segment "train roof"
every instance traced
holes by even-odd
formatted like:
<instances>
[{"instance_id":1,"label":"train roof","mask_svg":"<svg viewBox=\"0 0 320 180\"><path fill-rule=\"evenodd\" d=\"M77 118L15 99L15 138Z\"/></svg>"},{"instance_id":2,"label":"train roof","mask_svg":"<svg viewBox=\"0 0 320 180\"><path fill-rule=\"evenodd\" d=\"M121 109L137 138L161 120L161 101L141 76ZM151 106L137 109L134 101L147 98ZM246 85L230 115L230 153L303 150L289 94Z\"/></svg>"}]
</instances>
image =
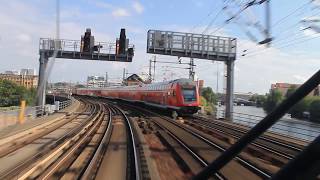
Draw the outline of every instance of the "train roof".
<instances>
[{"instance_id":1,"label":"train roof","mask_svg":"<svg viewBox=\"0 0 320 180\"><path fill-rule=\"evenodd\" d=\"M88 90L86 89L95 90L100 90L109 89L107 90L116 89L129 89L142 88L156 86L165 86L174 83L188 83L196 85L195 84L193 80L185 78L181 78L179 79L172 80L170 81L160 82L149 84L138 85L128 86L114 86L98 88L77 88L80 90Z\"/></svg>"}]
</instances>

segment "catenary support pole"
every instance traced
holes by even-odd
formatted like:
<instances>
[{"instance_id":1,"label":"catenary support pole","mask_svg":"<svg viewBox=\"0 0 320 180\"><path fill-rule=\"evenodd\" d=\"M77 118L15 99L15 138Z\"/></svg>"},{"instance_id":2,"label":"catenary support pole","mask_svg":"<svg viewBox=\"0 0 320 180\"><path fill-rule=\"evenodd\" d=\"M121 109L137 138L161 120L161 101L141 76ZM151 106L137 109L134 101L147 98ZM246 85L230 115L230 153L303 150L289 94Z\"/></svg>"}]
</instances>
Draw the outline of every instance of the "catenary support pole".
<instances>
[{"instance_id":1,"label":"catenary support pole","mask_svg":"<svg viewBox=\"0 0 320 180\"><path fill-rule=\"evenodd\" d=\"M44 53L42 53L40 54L39 63L39 77L38 82L37 95L37 106L41 106L39 107L44 108L45 103L46 91L46 82L45 77L47 66L49 59Z\"/></svg>"},{"instance_id":2,"label":"catenary support pole","mask_svg":"<svg viewBox=\"0 0 320 180\"><path fill-rule=\"evenodd\" d=\"M228 60L230 61L226 61L227 68L226 87L226 94L225 109L226 107L225 114L225 118L228 120L232 120L233 118L233 114L232 116L233 110L233 103L234 85L234 60Z\"/></svg>"}]
</instances>

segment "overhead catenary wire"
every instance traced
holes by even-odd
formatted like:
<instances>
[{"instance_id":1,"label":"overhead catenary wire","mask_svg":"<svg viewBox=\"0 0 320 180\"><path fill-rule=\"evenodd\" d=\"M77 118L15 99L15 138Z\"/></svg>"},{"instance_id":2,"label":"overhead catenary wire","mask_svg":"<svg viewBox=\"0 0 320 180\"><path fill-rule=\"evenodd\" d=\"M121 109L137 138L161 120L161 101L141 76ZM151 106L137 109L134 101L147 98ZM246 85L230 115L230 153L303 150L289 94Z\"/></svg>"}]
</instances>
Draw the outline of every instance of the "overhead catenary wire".
<instances>
[{"instance_id":1,"label":"overhead catenary wire","mask_svg":"<svg viewBox=\"0 0 320 180\"><path fill-rule=\"evenodd\" d=\"M318 12L317 10L316 12L306 17L301 18L302 20L298 20L300 21L296 22L293 24L285 28L285 30L281 31L280 32L275 34L274 37L275 38L274 41L278 41L280 39L276 37L279 37L284 34L290 34L285 37L290 36L291 36L290 31L292 31L292 27L293 28L297 26L301 25L301 22L306 19L307 19L311 18L320 14L319 10ZM308 13L307 11L304 11L303 14ZM282 39L284 38L279 38ZM314 11L313 9L312 11Z\"/></svg>"},{"instance_id":2,"label":"overhead catenary wire","mask_svg":"<svg viewBox=\"0 0 320 180\"><path fill-rule=\"evenodd\" d=\"M276 21L272 26L275 27L285 20L286 19L290 17L290 16L294 14L300 10L301 10L307 7L307 5L310 5L312 1L315 1L313 0L312 0L308 2L303 4L297 8L295 9L291 12L285 16Z\"/></svg>"},{"instance_id":3,"label":"overhead catenary wire","mask_svg":"<svg viewBox=\"0 0 320 180\"><path fill-rule=\"evenodd\" d=\"M294 40L294 38L301 39L301 36L304 36L303 32L301 30L292 34L291 32L292 28L293 28L301 24L301 20L299 20L299 21L291 25L284 30L273 36L274 37L273 41L275 45L282 45L292 41L290 40ZM300 6L290 13L279 20L275 23L273 24L277 24L279 25L289 18L289 17L298 12L306 8L313 0ZM258 47L252 50L248 49L247 50L247 54L246 52L245 56L250 53L250 54L260 51L259 45ZM312 14L307 17L302 18L304 19L308 19L311 18L320 14L318 11ZM306 13L308 13L304 11L301 15ZM284 34L288 34L289 35L281 36ZM314 11L314 10L315 9L311 10ZM286 41L288 42L285 42Z\"/></svg>"},{"instance_id":4,"label":"overhead catenary wire","mask_svg":"<svg viewBox=\"0 0 320 180\"><path fill-rule=\"evenodd\" d=\"M282 49L296 45L305 43L309 41L313 40L320 37L320 35L314 37L312 37L298 41L299 42L293 42L285 44L281 45L283 46L277 47L277 49ZM247 58L255 56L261 54L263 52L272 50L269 48L270 49L265 48L265 49L255 52L251 54L246 55L245 57ZM318 32L317 34L319 34Z\"/></svg>"},{"instance_id":5,"label":"overhead catenary wire","mask_svg":"<svg viewBox=\"0 0 320 180\"><path fill-rule=\"evenodd\" d=\"M217 16L212 20L213 21L209 23L208 27L212 25L223 11L228 7L231 0L224 0L223 6L217 14ZM212 31L207 34L211 35L214 34L220 30L226 25L229 24L224 21L223 23ZM204 31L206 30L207 31L211 28L206 28Z\"/></svg>"},{"instance_id":6,"label":"overhead catenary wire","mask_svg":"<svg viewBox=\"0 0 320 180\"><path fill-rule=\"evenodd\" d=\"M195 32L193 31L198 27L208 18L214 13L216 9L214 7L216 6L212 7L212 9L202 20L202 22L201 20L198 24L194 25L191 29L191 32Z\"/></svg>"}]
</instances>

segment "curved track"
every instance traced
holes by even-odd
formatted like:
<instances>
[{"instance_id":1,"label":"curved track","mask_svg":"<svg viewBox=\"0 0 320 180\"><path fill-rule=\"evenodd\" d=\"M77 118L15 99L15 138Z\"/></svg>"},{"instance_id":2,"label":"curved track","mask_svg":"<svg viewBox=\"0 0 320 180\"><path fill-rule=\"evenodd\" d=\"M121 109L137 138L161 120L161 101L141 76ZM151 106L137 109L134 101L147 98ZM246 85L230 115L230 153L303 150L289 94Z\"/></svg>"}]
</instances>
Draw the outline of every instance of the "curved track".
<instances>
[{"instance_id":1,"label":"curved track","mask_svg":"<svg viewBox=\"0 0 320 180\"><path fill-rule=\"evenodd\" d=\"M172 144L172 149L176 149L177 153L185 155L187 154L180 151L182 147L187 153L195 159L191 161L186 157L179 157L182 159L187 159L188 167L196 167L193 171L193 173L197 173L199 170L199 166L203 167L220 155L225 149L225 148L215 143L197 131L186 126L176 122L169 118L160 115L150 111L125 104L127 105L122 106L135 111L139 111L143 115L147 117L158 126L161 130L167 134L160 133L166 140L167 138L168 144ZM230 163L225 167L217 174L216 173L215 178L220 179L266 179L271 177L271 174L253 164L249 161L238 156ZM173 138L177 143L171 143ZM176 144L180 144L178 148ZM192 164L196 162L198 165ZM164 137L169 136L171 137Z\"/></svg>"},{"instance_id":2,"label":"curved track","mask_svg":"<svg viewBox=\"0 0 320 180\"><path fill-rule=\"evenodd\" d=\"M140 179L139 159L134 134L129 120L123 111L113 104L107 104L96 99L86 98L80 98L86 106L84 111L58 125L52 126L48 131L40 133L35 136L29 138L26 143L15 146L11 149L10 153L4 154L0 159L0 163L5 164L12 159L13 161L4 166L0 170L0 179L24 179L28 178L35 179L99 179L99 173L105 171L103 167L105 160L119 143L118 139L113 137L123 139L124 153L120 154L119 158L125 160L118 169L122 170L119 176L123 176L128 179ZM122 129L123 134L117 135L118 128ZM108 160L108 166L113 166L114 162ZM112 172L110 177L117 177ZM115 157L113 153L110 157Z\"/></svg>"}]
</instances>

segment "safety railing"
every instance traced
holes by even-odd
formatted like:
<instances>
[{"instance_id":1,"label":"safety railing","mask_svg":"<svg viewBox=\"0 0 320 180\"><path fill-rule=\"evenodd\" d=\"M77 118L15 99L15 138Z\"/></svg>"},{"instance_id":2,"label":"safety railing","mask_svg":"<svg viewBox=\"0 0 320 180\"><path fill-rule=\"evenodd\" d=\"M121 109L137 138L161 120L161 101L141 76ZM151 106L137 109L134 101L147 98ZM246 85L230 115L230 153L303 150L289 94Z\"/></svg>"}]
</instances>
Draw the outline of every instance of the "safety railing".
<instances>
[{"instance_id":1,"label":"safety railing","mask_svg":"<svg viewBox=\"0 0 320 180\"><path fill-rule=\"evenodd\" d=\"M234 38L218 36L207 35L199 34L188 33L178 32L167 31L153 30L148 30L148 41L147 48L158 48L173 49L187 51L192 51L193 53L197 52L216 53L226 53L235 56L236 52L236 39Z\"/></svg>"},{"instance_id":2,"label":"safety railing","mask_svg":"<svg viewBox=\"0 0 320 180\"><path fill-rule=\"evenodd\" d=\"M13 110L0 111L0 129L13 125L19 124L25 122L34 120L37 117L50 114L56 111L61 110L69 106L73 103L74 99L73 98L68 100L57 103L59 104L58 106L54 105L49 105L49 104L44 107L39 106L27 107L25 108L23 116L23 121L19 120L19 116L21 111L21 108L17 108Z\"/></svg>"},{"instance_id":3,"label":"safety railing","mask_svg":"<svg viewBox=\"0 0 320 180\"><path fill-rule=\"evenodd\" d=\"M39 50L56 50L56 49L60 52L80 52L81 50L81 41L79 40L56 39L46 38L40 38L39 46ZM101 54L115 54L116 52L117 47L116 43L98 42L94 43L97 47L97 51L94 53ZM134 45L130 44L129 43L128 48L134 48Z\"/></svg>"},{"instance_id":4,"label":"safety railing","mask_svg":"<svg viewBox=\"0 0 320 180\"><path fill-rule=\"evenodd\" d=\"M282 119L278 121L275 125L271 127L268 131L281 134L284 135L294 137L300 139L311 141L317 137L320 133L320 125L314 124L305 124L302 122L296 122L297 120L282 118ZM250 114L243 113L233 112L233 120L232 120L235 124L244 125L242 126L252 127L259 123L264 117ZM223 110L219 110L218 109L216 118L219 119L224 119L224 112Z\"/></svg>"},{"instance_id":5,"label":"safety railing","mask_svg":"<svg viewBox=\"0 0 320 180\"><path fill-rule=\"evenodd\" d=\"M55 111L61 110L71 105L73 101L73 99L68 99L70 100L62 101L63 102L56 101L55 104Z\"/></svg>"}]
</instances>

